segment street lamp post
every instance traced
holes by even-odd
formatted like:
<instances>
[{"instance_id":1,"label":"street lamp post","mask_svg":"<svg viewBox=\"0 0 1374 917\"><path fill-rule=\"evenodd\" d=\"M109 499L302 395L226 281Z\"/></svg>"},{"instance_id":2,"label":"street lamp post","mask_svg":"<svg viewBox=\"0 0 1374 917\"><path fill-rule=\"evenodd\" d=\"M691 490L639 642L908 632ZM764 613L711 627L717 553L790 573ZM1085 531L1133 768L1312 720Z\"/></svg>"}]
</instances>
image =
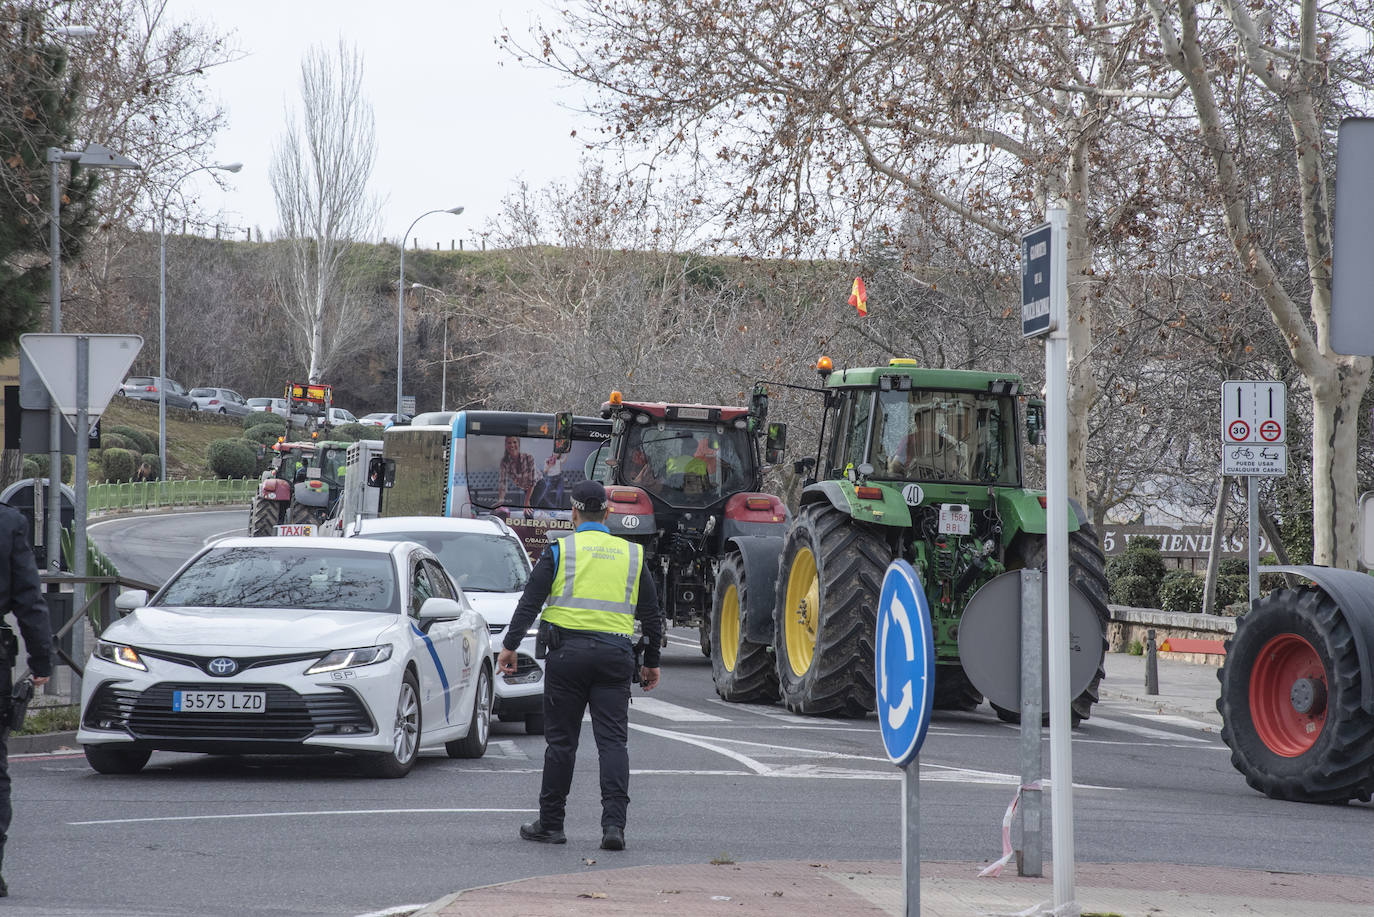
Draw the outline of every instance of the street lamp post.
<instances>
[{"instance_id":1,"label":"street lamp post","mask_svg":"<svg viewBox=\"0 0 1374 917\"><path fill-rule=\"evenodd\" d=\"M83 151L69 151L54 147L47 148L46 159L50 166L50 203L51 217L49 242L51 267L50 306L50 331L54 334L61 334L61 252L60 211L62 195L59 166L65 161L86 167L127 170L141 168L138 164L94 142ZM46 565L49 573L58 573L61 567L61 434L62 414L54 399L49 407L49 453L46 533L45 542ZM84 574L84 550L74 558L77 572ZM89 431L77 429L75 433L78 439L89 435ZM78 499L84 503L84 494L77 494Z\"/></svg>"},{"instance_id":2,"label":"street lamp post","mask_svg":"<svg viewBox=\"0 0 1374 917\"><path fill-rule=\"evenodd\" d=\"M443 316L443 336L441 370L441 401L440 412L446 411L446 401L447 387L446 378L449 359L449 348L448 341L450 312L444 309ZM412 289L423 289L444 296L443 291L421 283L412 283Z\"/></svg>"},{"instance_id":3,"label":"street lamp post","mask_svg":"<svg viewBox=\"0 0 1374 917\"><path fill-rule=\"evenodd\" d=\"M165 261L165 221L167 205L171 195L181 181L198 171L207 170L217 170L236 173L243 167L240 162L201 165L184 172L170 183L163 197L159 213L159 371L158 375L159 457L159 482L166 482L166 294Z\"/></svg>"},{"instance_id":4,"label":"street lamp post","mask_svg":"<svg viewBox=\"0 0 1374 917\"><path fill-rule=\"evenodd\" d=\"M395 409L397 415L402 414L404 329L404 296L405 290L404 269L406 245L411 231L418 222L426 216L436 213L445 212L458 215L464 211L464 207L458 206L452 208L429 210L416 217L400 240L400 270L398 286L398 299L396 404Z\"/></svg>"}]
</instances>

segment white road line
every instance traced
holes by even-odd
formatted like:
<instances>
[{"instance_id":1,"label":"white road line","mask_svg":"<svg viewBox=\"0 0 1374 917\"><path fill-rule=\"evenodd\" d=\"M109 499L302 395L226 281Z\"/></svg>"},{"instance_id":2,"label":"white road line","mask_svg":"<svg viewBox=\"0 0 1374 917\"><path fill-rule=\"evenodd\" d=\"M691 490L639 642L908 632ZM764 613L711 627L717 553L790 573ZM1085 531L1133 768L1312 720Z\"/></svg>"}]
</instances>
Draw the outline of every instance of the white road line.
<instances>
[{"instance_id":1,"label":"white road line","mask_svg":"<svg viewBox=\"0 0 1374 917\"><path fill-rule=\"evenodd\" d=\"M358 915L356 917L407 917L426 906L423 904L415 904L413 905L405 905L395 906L381 910Z\"/></svg>"},{"instance_id":2,"label":"white road line","mask_svg":"<svg viewBox=\"0 0 1374 917\"><path fill-rule=\"evenodd\" d=\"M654 698L641 696L633 698L630 710L677 722L729 722L726 718Z\"/></svg>"},{"instance_id":3,"label":"white road line","mask_svg":"<svg viewBox=\"0 0 1374 917\"><path fill-rule=\"evenodd\" d=\"M1095 714L1084 724L1087 726L1098 725L1127 732L1135 735L1146 736L1175 742L1209 744L1209 739L1144 726Z\"/></svg>"},{"instance_id":4,"label":"white road line","mask_svg":"<svg viewBox=\"0 0 1374 917\"><path fill-rule=\"evenodd\" d=\"M310 811L288 811L253 813L215 814L107 819L67 822L71 826L217 820L364 815L395 814L507 814L532 812L538 809L520 808L399 808L392 809L334 810Z\"/></svg>"},{"instance_id":5,"label":"white road line","mask_svg":"<svg viewBox=\"0 0 1374 917\"><path fill-rule=\"evenodd\" d=\"M508 759L527 760L529 756L517 746L514 740L498 740L489 742L485 756L489 756Z\"/></svg>"},{"instance_id":6,"label":"white road line","mask_svg":"<svg viewBox=\"0 0 1374 917\"><path fill-rule=\"evenodd\" d=\"M1139 717L1156 722L1173 724L1216 734L1219 728L1216 724L1202 720L1174 714L1144 713L1136 713Z\"/></svg>"},{"instance_id":7,"label":"white road line","mask_svg":"<svg viewBox=\"0 0 1374 917\"><path fill-rule=\"evenodd\" d=\"M682 638L670 633L668 636L668 642L673 645L692 648L700 650L700 640L690 640Z\"/></svg>"}]
</instances>

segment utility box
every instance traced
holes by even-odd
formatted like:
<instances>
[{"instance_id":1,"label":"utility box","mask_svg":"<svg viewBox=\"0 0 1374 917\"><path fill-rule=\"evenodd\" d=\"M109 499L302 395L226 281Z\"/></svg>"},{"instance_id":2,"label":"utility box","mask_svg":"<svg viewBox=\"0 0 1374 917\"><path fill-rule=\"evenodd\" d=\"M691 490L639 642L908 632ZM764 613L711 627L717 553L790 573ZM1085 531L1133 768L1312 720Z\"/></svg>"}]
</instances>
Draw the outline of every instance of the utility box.
<instances>
[{"instance_id":1,"label":"utility box","mask_svg":"<svg viewBox=\"0 0 1374 917\"><path fill-rule=\"evenodd\" d=\"M26 478L13 483L0 492L0 502L17 510L24 516L29 528L29 543L35 544L35 517L41 521L47 511L46 499L39 501L35 499L35 486L39 484L45 494L47 479ZM61 506L61 527L69 530L75 522L74 492L70 486L62 483ZM35 556L40 572L47 572L47 553L45 545L35 545ZM60 567L64 571L68 569L64 559ZM60 553L60 546L53 549Z\"/></svg>"}]
</instances>

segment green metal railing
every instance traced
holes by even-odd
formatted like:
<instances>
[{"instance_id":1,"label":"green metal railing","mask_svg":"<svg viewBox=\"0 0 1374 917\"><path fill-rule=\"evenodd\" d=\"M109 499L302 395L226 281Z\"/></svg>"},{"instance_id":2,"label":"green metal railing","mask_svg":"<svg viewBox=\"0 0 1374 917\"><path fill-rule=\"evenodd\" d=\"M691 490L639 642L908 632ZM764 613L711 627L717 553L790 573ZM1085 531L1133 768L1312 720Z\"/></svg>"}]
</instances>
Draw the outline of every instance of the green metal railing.
<instances>
[{"instance_id":1,"label":"green metal railing","mask_svg":"<svg viewBox=\"0 0 1374 917\"><path fill-rule=\"evenodd\" d=\"M89 582L79 587L85 592L82 604L83 609L87 609L94 632L98 635L109 622L106 618L108 602L94 603L93 601L107 585L101 582ZM118 581L120 575L116 566L94 543L87 540L86 577ZM68 570L75 569L74 556L74 537L71 529L63 528L61 534L61 549Z\"/></svg>"},{"instance_id":2,"label":"green metal railing","mask_svg":"<svg viewBox=\"0 0 1374 917\"><path fill-rule=\"evenodd\" d=\"M183 506L221 505L251 502L260 482L255 478L237 479L174 480L163 482L134 482L95 484L87 488L87 504L88 514L110 510Z\"/></svg>"}]
</instances>

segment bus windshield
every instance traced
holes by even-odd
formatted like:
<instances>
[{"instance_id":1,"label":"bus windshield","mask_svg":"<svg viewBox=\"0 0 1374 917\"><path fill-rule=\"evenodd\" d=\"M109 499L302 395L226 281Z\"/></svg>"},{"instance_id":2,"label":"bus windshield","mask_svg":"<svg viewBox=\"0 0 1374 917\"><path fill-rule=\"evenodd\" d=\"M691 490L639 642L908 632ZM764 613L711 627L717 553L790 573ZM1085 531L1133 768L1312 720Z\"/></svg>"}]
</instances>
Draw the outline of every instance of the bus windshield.
<instances>
[{"instance_id":1,"label":"bus windshield","mask_svg":"<svg viewBox=\"0 0 1374 917\"><path fill-rule=\"evenodd\" d=\"M976 392L926 390L880 391L870 452L875 479L1019 485L1019 468L1016 451L1014 401L1008 396Z\"/></svg>"},{"instance_id":2,"label":"bus windshield","mask_svg":"<svg viewBox=\"0 0 1374 917\"><path fill-rule=\"evenodd\" d=\"M563 454L554 453L552 438L515 435L474 435L469 432L465 444L468 497L474 505L486 509L501 507L511 510L571 510L570 494L572 486L585 478L585 462L597 449L599 442L574 440L571 451Z\"/></svg>"}]
</instances>

